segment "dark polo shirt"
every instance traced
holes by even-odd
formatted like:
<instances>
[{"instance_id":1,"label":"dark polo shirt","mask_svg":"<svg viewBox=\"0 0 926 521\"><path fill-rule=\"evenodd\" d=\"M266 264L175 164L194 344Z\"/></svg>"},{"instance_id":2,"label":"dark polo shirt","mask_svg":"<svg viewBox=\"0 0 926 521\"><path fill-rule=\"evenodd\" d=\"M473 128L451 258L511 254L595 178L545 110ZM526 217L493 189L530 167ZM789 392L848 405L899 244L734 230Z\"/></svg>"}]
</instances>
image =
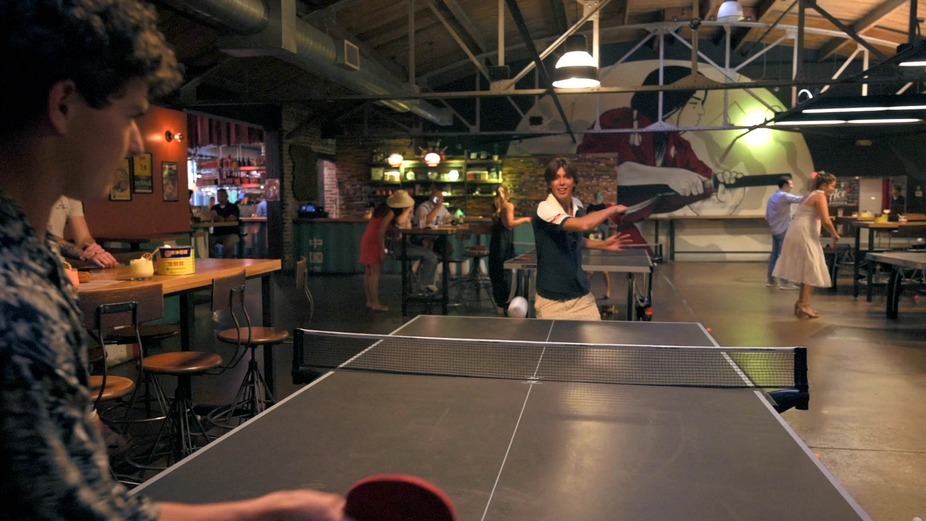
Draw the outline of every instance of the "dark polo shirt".
<instances>
[{"instance_id":1,"label":"dark polo shirt","mask_svg":"<svg viewBox=\"0 0 926 521\"><path fill-rule=\"evenodd\" d=\"M539 295L550 300L563 301L579 298L589 293L589 286L586 274L581 265L583 235L579 232L566 232L561 225L572 216L580 217L585 215L585 210L578 198L573 198L573 214L567 214L552 194L539 204L532 222L537 256L537 273L536 290Z\"/></svg>"}]
</instances>

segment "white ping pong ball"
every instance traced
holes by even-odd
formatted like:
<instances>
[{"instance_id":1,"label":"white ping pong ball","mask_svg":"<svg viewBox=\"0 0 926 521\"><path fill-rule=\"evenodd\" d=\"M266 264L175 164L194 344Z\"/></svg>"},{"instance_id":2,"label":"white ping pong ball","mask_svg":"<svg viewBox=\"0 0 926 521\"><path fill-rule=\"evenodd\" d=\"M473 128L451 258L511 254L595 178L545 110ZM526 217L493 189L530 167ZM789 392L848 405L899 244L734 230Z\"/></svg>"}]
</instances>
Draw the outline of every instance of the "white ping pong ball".
<instances>
[{"instance_id":1,"label":"white ping pong ball","mask_svg":"<svg viewBox=\"0 0 926 521\"><path fill-rule=\"evenodd\" d=\"M527 316L529 304L525 298L521 296L513 298L508 307L508 317L515 318L524 318Z\"/></svg>"}]
</instances>

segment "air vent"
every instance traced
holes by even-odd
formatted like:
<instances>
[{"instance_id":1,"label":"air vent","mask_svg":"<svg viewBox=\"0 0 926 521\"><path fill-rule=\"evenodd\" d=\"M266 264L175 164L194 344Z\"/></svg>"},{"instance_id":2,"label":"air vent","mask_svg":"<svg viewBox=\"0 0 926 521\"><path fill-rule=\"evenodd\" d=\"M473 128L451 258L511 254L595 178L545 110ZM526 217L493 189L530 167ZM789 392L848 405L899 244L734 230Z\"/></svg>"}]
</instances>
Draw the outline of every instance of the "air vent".
<instances>
[{"instance_id":1,"label":"air vent","mask_svg":"<svg viewBox=\"0 0 926 521\"><path fill-rule=\"evenodd\" d=\"M338 48L337 63L344 68L356 70L360 70L360 55L358 46L347 40L342 40Z\"/></svg>"}]
</instances>

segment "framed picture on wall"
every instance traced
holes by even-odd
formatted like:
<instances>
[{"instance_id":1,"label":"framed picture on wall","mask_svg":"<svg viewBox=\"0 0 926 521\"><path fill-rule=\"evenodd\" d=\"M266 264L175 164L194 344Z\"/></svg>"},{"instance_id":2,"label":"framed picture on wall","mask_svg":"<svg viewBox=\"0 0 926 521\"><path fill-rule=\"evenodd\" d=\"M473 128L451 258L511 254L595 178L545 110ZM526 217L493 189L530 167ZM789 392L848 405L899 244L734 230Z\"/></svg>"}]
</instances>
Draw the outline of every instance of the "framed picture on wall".
<instances>
[{"instance_id":1,"label":"framed picture on wall","mask_svg":"<svg viewBox=\"0 0 926 521\"><path fill-rule=\"evenodd\" d=\"M131 201L132 197L131 192L131 186L130 161L127 157L118 168L117 171L117 180L111 189L110 196L110 200L115 201Z\"/></svg>"},{"instance_id":2,"label":"framed picture on wall","mask_svg":"<svg viewBox=\"0 0 926 521\"><path fill-rule=\"evenodd\" d=\"M161 163L162 169L162 187L163 201L179 201L178 170L178 163L165 161Z\"/></svg>"},{"instance_id":3,"label":"framed picture on wall","mask_svg":"<svg viewBox=\"0 0 926 521\"><path fill-rule=\"evenodd\" d=\"M152 163L153 158L151 153L145 153L132 158L133 190L136 193L153 193L153 186Z\"/></svg>"}]
</instances>

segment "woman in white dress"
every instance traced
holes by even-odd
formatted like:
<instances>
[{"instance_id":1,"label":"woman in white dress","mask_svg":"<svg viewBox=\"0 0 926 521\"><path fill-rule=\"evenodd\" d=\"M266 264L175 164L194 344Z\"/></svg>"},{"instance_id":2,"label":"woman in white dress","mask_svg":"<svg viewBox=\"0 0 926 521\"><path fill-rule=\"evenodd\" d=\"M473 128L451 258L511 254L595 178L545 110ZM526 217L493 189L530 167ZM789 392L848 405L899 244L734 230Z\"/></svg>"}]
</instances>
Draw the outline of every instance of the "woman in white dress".
<instances>
[{"instance_id":1,"label":"woman in white dress","mask_svg":"<svg viewBox=\"0 0 926 521\"><path fill-rule=\"evenodd\" d=\"M814 179L814 190L799 204L785 237L780 255L773 272L774 277L792 281L801 285L800 298L795 302L794 313L799 318L816 318L820 316L811 306L811 300L814 287L831 287L831 279L827 267L821 243L821 225L827 229L833 239L834 246L840 238L830 218L828 208L828 200L836 188L836 178L832 174L821 172Z\"/></svg>"}]
</instances>

